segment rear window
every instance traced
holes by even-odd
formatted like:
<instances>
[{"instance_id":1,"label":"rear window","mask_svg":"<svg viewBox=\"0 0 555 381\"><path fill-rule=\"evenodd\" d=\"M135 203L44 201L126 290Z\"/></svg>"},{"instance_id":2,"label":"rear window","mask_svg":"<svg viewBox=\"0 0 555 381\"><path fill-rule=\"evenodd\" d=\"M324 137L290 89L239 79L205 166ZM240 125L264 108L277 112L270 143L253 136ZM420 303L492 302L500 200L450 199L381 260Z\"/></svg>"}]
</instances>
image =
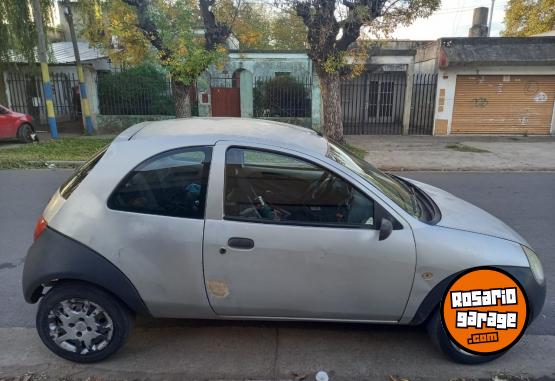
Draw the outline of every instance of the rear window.
<instances>
[{"instance_id":1,"label":"rear window","mask_svg":"<svg viewBox=\"0 0 555 381\"><path fill-rule=\"evenodd\" d=\"M206 195L211 156L211 147L193 147L165 152L145 161L133 170L118 186L108 201L108 207L112 209L126 212L198 219L203 219L204 215Z\"/></svg>"},{"instance_id":2,"label":"rear window","mask_svg":"<svg viewBox=\"0 0 555 381\"><path fill-rule=\"evenodd\" d=\"M102 157L106 151L108 146L97 153L90 159L80 167L61 185L60 189L60 193L63 198L67 199L85 178L98 162Z\"/></svg>"}]
</instances>

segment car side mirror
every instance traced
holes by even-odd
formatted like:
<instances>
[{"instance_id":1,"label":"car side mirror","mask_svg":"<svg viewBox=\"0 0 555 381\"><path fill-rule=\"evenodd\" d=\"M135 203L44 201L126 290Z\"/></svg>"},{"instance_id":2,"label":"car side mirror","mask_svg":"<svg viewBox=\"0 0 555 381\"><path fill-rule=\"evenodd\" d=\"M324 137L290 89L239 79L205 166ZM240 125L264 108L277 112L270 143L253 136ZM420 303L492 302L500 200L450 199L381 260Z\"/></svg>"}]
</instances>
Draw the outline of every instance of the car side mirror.
<instances>
[{"instance_id":1,"label":"car side mirror","mask_svg":"<svg viewBox=\"0 0 555 381\"><path fill-rule=\"evenodd\" d=\"M391 234L393 230L393 226L390 220L382 217L379 232L379 241L381 241L387 239Z\"/></svg>"}]
</instances>

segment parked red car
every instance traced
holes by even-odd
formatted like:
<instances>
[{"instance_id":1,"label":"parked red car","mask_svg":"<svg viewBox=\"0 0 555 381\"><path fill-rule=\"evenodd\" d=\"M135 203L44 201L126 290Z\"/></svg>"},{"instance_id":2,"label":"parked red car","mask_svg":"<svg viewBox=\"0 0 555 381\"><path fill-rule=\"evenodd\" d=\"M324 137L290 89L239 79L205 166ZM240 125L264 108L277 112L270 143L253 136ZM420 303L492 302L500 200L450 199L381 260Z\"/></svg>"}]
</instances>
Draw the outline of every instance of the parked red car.
<instances>
[{"instance_id":1,"label":"parked red car","mask_svg":"<svg viewBox=\"0 0 555 381\"><path fill-rule=\"evenodd\" d=\"M15 112L0 104L0 139L9 138L16 138L25 143L29 143L37 140L37 138L33 124L33 118L29 115Z\"/></svg>"}]
</instances>

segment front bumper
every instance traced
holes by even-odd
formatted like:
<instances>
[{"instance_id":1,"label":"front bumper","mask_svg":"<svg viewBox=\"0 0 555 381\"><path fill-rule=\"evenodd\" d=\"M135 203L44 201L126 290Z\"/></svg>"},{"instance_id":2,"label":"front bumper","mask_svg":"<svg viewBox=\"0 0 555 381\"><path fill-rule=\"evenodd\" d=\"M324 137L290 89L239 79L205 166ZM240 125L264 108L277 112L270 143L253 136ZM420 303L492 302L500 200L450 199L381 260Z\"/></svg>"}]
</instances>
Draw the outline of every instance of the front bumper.
<instances>
[{"instance_id":1,"label":"front bumper","mask_svg":"<svg viewBox=\"0 0 555 381\"><path fill-rule=\"evenodd\" d=\"M542 284L538 284L529 267L517 267L505 266L507 267L500 267L505 270L515 277L523 288L526 294L528 300L530 316L529 315L528 325L540 314L545 302L546 294L546 280Z\"/></svg>"}]
</instances>

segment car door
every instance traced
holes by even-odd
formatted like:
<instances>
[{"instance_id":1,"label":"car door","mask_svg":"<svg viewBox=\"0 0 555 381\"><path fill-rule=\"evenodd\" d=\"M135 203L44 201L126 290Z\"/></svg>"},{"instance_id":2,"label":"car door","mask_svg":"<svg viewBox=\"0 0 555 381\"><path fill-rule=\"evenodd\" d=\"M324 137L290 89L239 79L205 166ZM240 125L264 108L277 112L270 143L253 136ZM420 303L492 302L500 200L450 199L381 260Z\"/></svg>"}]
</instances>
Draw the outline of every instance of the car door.
<instances>
[{"instance_id":1,"label":"car door","mask_svg":"<svg viewBox=\"0 0 555 381\"><path fill-rule=\"evenodd\" d=\"M234 316L389 321L396 321L402 316L412 285L416 258L413 237L409 226L391 215L386 208L374 201L368 191L356 186L337 174L297 153L261 145L242 145L221 141L215 148L208 197L203 249L205 281L210 304L218 315ZM396 228L387 239L379 241L378 221L384 214L393 219Z\"/></svg>"},{"instance_id":2,"label":"car door","mask_svg":"<svg viewBox=\"0 0 555 381\"><path fill-rule=\"evenodd\" d=\"M0 138L3 138L12 137L15 135L12 131L13 129L13 125L14 121L12 116L10 114L9 110L0 105Z\"/></svg>"}]
</instances>

